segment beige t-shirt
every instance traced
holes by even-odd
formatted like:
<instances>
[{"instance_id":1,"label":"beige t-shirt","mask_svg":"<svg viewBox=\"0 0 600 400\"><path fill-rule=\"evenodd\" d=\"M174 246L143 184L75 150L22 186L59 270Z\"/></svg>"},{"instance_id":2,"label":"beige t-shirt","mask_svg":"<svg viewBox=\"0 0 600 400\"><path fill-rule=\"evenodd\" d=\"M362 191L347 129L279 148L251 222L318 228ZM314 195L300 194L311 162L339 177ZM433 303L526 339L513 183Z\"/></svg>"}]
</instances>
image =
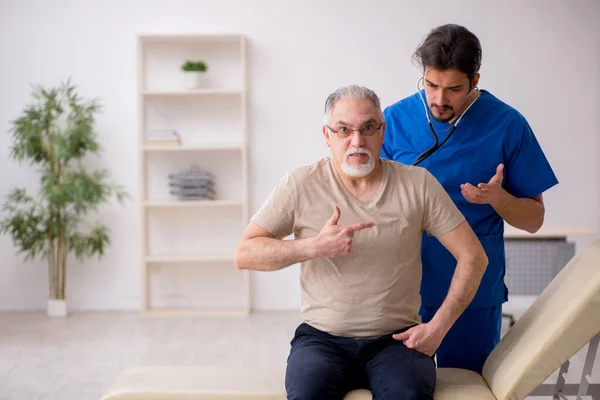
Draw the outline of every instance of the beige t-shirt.
<instances>
[{"instance_id":1,"label":"beige t-shirt","mask_svg":"<svg viewBox=\"0 0 600 400\"><path fill-rule=\"evenodd\" d=\"M301 311L304 321L314 327L334 335L362 338L380 336L419 323L421 267L421 243L423 231L435 236L443 235L458 226L465 219L438 181L426 169L382 159L383 174L380 186L369 201L360 201L347 190L328 157L312 165L296 169L283 178L251 220L281 239L293 233L296 240L317 235L333 214L333 206L338 205L342 213L337 225L347 225L360 222L376 222L375 226L355 233L350 254L344 257L311 259L301 264Z\"/></svg>"}]
</instances>

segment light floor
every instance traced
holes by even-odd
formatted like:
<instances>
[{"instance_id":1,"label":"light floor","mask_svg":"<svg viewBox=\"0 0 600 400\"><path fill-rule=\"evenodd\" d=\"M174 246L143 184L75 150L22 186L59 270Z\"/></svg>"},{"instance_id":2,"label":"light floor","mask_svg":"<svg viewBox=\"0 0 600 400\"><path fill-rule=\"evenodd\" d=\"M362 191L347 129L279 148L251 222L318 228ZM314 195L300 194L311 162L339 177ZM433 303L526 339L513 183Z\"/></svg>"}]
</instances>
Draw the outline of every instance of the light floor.
<instances>
[{"instance_id":1,"label":"light floor","mask_svg":"<svg viewBox=\"0 0 600 400\"><path fill-rule=\"evenodd\" d=\"M250 317L164 317L144 316L131 312L96 312L72 313L65 319L47 317L44 313L2 312L0 316L0 400L59 400L98 400L121 369L140 366L183 365L206 366L237 366L284 367L289 350L289 343L295 328L301 322L296 312L253 313ZM579 382L587 346L573 358L567 383ZM600 355L592 375L592 383L600 382ZM556 381L556 373L547 380Z\"/></svg>"}]
</instances>

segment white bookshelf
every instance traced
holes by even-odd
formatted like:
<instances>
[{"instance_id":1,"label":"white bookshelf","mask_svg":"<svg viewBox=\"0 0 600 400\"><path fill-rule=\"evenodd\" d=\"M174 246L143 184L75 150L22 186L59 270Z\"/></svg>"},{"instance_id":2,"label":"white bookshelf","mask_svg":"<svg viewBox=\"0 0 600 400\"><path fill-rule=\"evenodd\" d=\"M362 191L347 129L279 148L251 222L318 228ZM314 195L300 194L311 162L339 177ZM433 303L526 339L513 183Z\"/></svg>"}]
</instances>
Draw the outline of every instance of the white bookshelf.
<instances>
[{"instance_id":1,"label":"white bookshelf","mask_svg":"<svg viewBox=\"0 0 600 400\"><path fill-rule=\"evenodd\" d=\"M140 174L141 250L141 311L153 315L247 315L250 311L250 272L235 270L233 258L234 247L248 221L247 76L246 38L242 35L138 35L138 110ZM168 175L186 170L193 165L215 176L216 199L212 200L178 200L169 192ZM200 89L185 89L181 64L188 59L204 60L209 67ZM149 131L176 129L182 142L176 146L148 143Z\"/></svg>"},{"instance_id":2,"label":"white bookshelf","mask_svg":"<svg viewBox=\"0 0 600 400\"><path fill-rule=\"evenodd\" d=\"M214 200L208 201L204 200L194 201L173 201L166 200L162 201L146 201L142 204L148 208L189 208L196 207L200 208L223 207L244 207L244 203L240 201Z\"/></svg>"},{"instance_id":3,"label":"white bookshelf","mask_svg":"<svg viewBox=\"0 0 600 400\"><path fill-rule=\"evenodd\" d=\"M150 256L146 258L146 263L187 263L191 262L198 263L225 262L229 262L233 263L233 256L225 255L206 255L202 256Z\"/></svg>"},{"instance_id":4,"label":"white bookshelf","mask_svg":"<svg viewBox=\"0 0 600 400\"><path fill-rule=\"evenodd\" d=\"M173 90L145 91L141 94L148 98L173 97L187 97L198 96L221 95L227 95L238 96L243 94L246 92L243 90L229 89L192 89L188 90Z\"/></svg>"},{"instance_id":5,"label":"white bookshelf","mask_svg":"<svg viewBox=\"0 0 600 400\"><path fill-rule=\"evenodd\" d=\"M148 145L143 145L143 150L147 152L168 152L177 151L175 152L184 151L207 151L230 150L235 150L244 151L243 145L239 144L217 143L207 143L205 144L194 144L190 145L170 146Z\"/></svg>"}]
</instances>

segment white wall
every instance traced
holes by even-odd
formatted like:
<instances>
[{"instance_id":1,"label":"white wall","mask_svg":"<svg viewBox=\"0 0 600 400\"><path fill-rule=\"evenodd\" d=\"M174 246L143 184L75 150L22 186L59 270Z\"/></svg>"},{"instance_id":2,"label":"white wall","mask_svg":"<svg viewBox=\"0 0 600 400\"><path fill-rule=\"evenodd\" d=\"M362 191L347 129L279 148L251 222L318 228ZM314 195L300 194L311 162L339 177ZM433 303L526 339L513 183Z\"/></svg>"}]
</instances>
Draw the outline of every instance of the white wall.
<instances>
[{"instance_id":1,"label":"white wall","mask_svg":"<svg viewBox=\"0 0 600 400\"><path fill-rule=\"evenodd\" d=\"M478 35L484 48L481 86L519 109L530 121L561 182L546 194L547 226L599 228L600 166L598 159L600 127L600 2L593 0L552 0L487 2L469 1L340 1L182 1L0 0L0 132L6 132L29 100L31 83L53 86L70 76L80 87L81 95L100 98L106 107L97 124L105 154L102 161L134 195L126 207L106 207L100 215L112 230L113 244L103 260L70 267L68 285L69 308L76 309L136 309L139 304L139 232L136 97L136 33L243 33L249 37L251 172L251 212L257 209L282 174L293 168L310 163L327 153L320 131L324 99L334 88L356 82L377 90L385 106L414 92L418 72L410 60L413 50L430 28L449 22L462 23ZM47 294L47 273L43 262L25 263L16 254L8 236L0 237L0 309L44 308ZM296 267L279 272L253 275L255 309L296 308L299 303ZM19 166L8 160L9 134L0 134L1 197L17 184L35 188L38 177L29 166Z\"/></svg>"}]
</instances>

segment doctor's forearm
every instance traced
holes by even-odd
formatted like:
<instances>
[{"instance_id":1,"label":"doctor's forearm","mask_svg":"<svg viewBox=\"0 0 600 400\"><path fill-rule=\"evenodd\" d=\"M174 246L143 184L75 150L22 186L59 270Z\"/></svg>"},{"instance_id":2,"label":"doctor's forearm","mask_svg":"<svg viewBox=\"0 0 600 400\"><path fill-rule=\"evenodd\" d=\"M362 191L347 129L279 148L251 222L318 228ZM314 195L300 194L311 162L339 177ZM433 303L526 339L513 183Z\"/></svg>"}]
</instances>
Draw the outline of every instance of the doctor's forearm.
<instances>
[{"instance_id":1,"label":"doctor's forearm","mask_svg":"<svg viewBox=\"0 0 600 400\"><path fill-rule=\"evenodd\" d=\"M507 223L516 228L524 230L531 233L534 233L539 230L543 223L544 219L545 208L543 202L528 198L518 198L503 190L501 198L497 203L492 205L495 210Z\"/></svg>"}]
</instances>

